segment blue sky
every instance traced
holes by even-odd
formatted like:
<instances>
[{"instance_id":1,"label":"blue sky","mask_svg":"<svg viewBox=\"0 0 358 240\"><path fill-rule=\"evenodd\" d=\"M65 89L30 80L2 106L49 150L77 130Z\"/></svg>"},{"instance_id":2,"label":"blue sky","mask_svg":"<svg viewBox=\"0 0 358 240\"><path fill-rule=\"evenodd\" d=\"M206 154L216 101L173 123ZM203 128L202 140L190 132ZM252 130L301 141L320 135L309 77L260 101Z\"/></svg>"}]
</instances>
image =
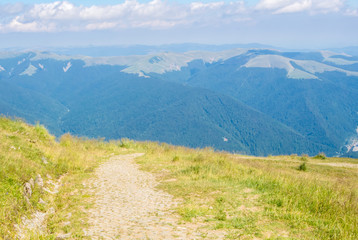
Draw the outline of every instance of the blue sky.
<instances>
[{"instance_id":1,"label":"blue sky","mask_svg":"<svg viewBox=\"0 0 358 240\"><path fill-rule=\"evenodd\" d=\"M128 0L124 1L114 0L90 0L44 1L24 0L20 1L0 0L0 44L1 48L15 47L77 46L98 45L145 44L161 44L190 42L214 44L239 43L260 43L289 48L317 48L340 47L358 45L358 0L211 0L207 1L171 0Z\"/></svg>"}]
</instances>

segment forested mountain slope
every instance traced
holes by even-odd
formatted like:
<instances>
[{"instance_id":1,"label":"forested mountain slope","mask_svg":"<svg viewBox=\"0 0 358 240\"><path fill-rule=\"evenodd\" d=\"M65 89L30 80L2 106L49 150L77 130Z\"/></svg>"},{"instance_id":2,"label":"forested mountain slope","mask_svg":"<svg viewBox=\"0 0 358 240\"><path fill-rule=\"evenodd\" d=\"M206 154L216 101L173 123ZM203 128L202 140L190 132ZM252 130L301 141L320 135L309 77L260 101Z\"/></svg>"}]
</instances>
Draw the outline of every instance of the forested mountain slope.
<instances>
[{"instance_id":1,"label":"forested mountain slope","mask_svg":"<svg viewBox=\"0 0 358 240\"><path fill-rule=\"evenodd\" d=\"M356 130L358 123L358 64L357 57L329 52L283 52L267 49L236 49L217 52L196 51L183 53L162 53L147 55L108 57L65 56L42 52L12 53L0 54L0 81L1 85L0 110L2 114L21 117L32 123L38 121L44 124L54 133L58 135L65 132L92 137L103 137L110 139L126 137L141 140L153 140L195 147L209 146L219 149L257 155L301 153L313 154L324 152L329 155L355 151Z\"/></svg>"}]
</instances>

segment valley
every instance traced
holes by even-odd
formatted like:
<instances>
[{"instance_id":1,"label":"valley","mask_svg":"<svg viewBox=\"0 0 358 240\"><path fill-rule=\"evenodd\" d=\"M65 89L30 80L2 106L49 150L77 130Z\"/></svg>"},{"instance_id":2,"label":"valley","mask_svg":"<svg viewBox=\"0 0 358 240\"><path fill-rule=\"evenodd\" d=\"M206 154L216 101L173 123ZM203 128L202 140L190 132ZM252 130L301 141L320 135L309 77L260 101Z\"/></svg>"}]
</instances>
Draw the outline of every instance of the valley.
<instances>
[{"instance_id":1,"label":"valley","mask_svg":"<svg viewBox=\"0 0 358 240\"><path fill-rule=\"evenodd\" d=\"M277 50L261 48L256 49L240 48L231 50L213 51L166 52L143 55L112 56L100 57L62 55L46 52L0 53L0 82L2 86L0 97L0 112L6 116L14 116L22 118L31 123L41 122L57 137L67 132L78 136L103 137L108 140L122 138L157 141L192 147L212 147L218 150L263 156L282 154L306 154L313 155L323 152L330 156L346 155L354 157L356 148L349 147L352 143L358 123L358 89L358 57L326 51L314 52L285 52Z\"/></svg>"}]
</instances>

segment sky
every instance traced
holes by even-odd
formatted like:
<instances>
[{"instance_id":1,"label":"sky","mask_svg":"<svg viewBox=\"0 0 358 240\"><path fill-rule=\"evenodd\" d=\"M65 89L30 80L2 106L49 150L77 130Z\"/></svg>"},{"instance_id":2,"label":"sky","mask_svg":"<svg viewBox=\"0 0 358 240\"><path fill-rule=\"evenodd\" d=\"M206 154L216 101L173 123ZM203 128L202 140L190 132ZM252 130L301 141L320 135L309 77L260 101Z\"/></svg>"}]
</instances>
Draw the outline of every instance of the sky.
<instances>
[{"instance_id":1,"label":"sky","mask_svg":"<svg viewBox=\"0 0 358 240\"><path fill-rule=\"evenodd\" d=\"M358 0L219 0L197 1L183 0L91 0L81 1L77 0L57 1L42 0L38 1L32 0L0 0L0 48L21 47L25 48L86 46L93 45L125 45L140 44L153 45L181 43L228 44L261 43L286 48L306 49L333 48L352 46L358 46Z\"/></svg>"}]
</instances>

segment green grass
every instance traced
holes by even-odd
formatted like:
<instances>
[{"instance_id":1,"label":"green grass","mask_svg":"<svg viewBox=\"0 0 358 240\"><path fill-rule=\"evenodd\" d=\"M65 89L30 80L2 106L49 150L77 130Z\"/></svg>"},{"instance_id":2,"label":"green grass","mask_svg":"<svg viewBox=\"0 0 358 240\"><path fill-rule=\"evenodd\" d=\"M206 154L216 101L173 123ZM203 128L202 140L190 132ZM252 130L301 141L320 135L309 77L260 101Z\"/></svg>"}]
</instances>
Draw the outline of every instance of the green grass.
<instances>
[{"instance_id":1,"label":"green grass","mask_svg":"<svg viewBox=\"0 0 358 240\"><path fill-rule=\"evenodd\" d=\"M82 226L84 215L80 209L88 196L81 194L83 187L82 182L89 177L98 164L107 159L110 154L119 154L126 152L114 142L106 143L100 140L88 140L65 135L58 141L48 133L46 129L39 125L32 127L19 120L12 120L5 118L0 118L0 239L15 239L16 235L15 224L20 224L22 216L29 216L36 211L47 211L52 208L56 211L50 214L46 223L47 229L43 236L55 237L57 233L70 231L80 236L83 232ZM62 176L61 189L58 194L52 195L36 187L33 190L29 205L24 198L23 189L24 184L35 178L39 173L45 182L51 179L55 182ZM66 227L61 224L69 220L72 224ZM40 197L45 201L45 205L39 203ZM69 213L73 213L69 219ZM48 184L46 187L52 188Z\"/></svg>"},{"instance_id":2,"label":"green grass","mask_svg":"<svg viewBox=\"0 0 358 240\"><path fill-rule=\"evenodd\" d=\"M41 126L32 127L20 121L0 117L0 238L11 239L15 237L14 223L19 223L22 216L28 216L36 210L46 211L52 207L55 211L46 222L46 233L32 238L54 239L58 233L71 233L73 238L78 239L85 238L83 230L87 227L85 209L92 207L92 198L82 184L92 176L95 168L112 154L120 154L143 151L145 155L137 159L143 170L152 172L161 184L158 186L183 202L175 209L183 222L202 223L207 228L225 232L227 239L358 239L358 169L318 165L322 163L343 163L358 164L358 159L299 156L271 156L266 158L228 154L224 152L216 152L211 149L192 149L151 142L137 142L126 139L110 142L77 138L65 134L58 142ZM54 195L35 189L29 205L24 199L22 192L23 184L36 177L39 173L47 181L50 175L55 181L62 176L60 192ZM38 203L40 197L48 203L45 207ZM299 171L301 165L305 166L305 171ZM43 158L47 159L48 164L44 164Z\"/></svg>"},{"instance_id":3,"label":"green grass","mask_svg":"<svg viewBox=\"0 0 358 240\"><path fill-rule=\"evenodd\" d=\"M323 158L311 158L306 155L304 160L298 156L280 156L268 158L259 158L235 155L215 152L210 149L196 150L179 147L173 147L165 144L159 145L152 143L133 143L133 147L139 150L150 149L139 161L144 170L158 174L162 183L160 187L177 197L184 199L184 204L177 209L178 213L187 221L194 221L198 220L208 222L208 226L213 228L226 229L229 233L227 237L247 239L258 238L325 239L358 239L358 233L358 173L357 169L323 166L317 165ZM343 162L336 159L324 158L325 162ZM306 171L297 171L300 164L305 164ZM357 160L350 159L349 161L357 164ZM165 181L169 179L175 179L175 181Z\"/></svg>"}]
</instances>

